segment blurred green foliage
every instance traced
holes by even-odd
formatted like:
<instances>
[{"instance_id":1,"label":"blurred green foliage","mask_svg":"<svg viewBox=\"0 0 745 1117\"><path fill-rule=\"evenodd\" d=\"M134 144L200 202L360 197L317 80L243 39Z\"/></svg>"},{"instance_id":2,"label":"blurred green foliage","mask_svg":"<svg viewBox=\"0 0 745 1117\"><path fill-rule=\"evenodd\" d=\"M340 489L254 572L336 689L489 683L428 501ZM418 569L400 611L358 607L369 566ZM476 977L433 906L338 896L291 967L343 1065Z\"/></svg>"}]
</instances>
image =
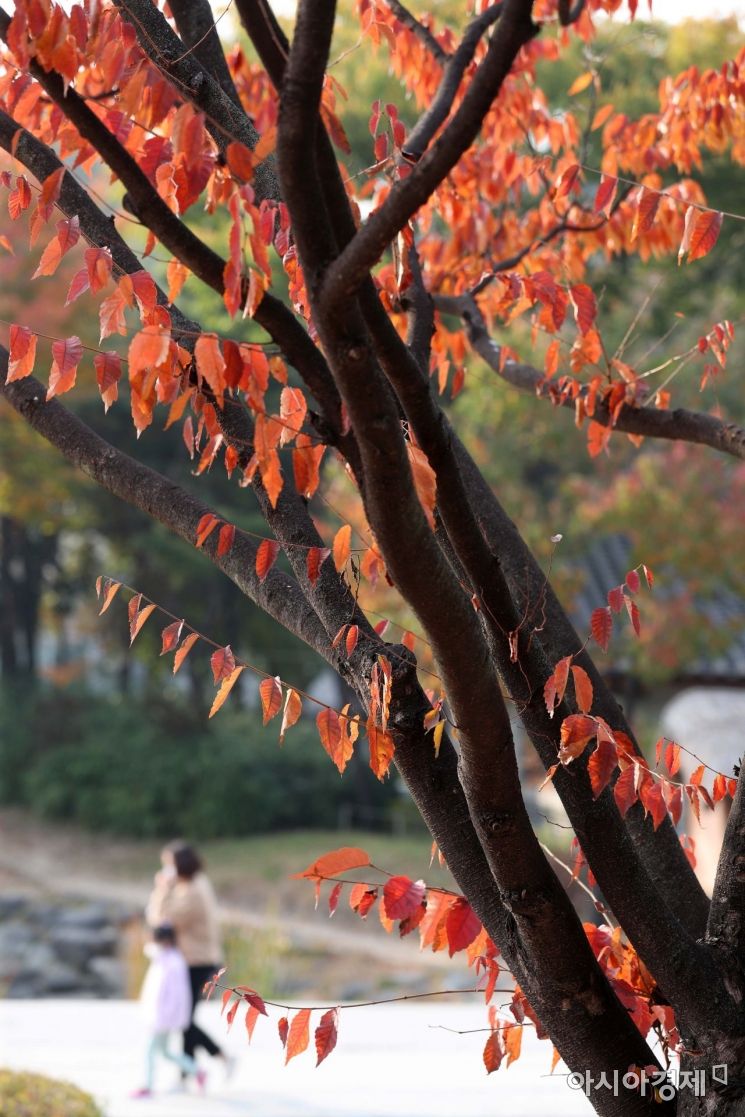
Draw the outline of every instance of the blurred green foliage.
<instances>
[{"instance_id":1,"label":"blurred green foliage","mask_svg":"<svg viewBox=\"0 0 745 1117\"><path fill-rule=\"evenodd\" d=\"M314 724L304 718L288 732L282 749L277 745L278 722L262 728L258 711L240 711L235 701L211 722L195 716L187 705L152 697L142 706L130 697L99 698L81 689L45 690L22 697L17 689L0 691L0 803L26 805L45 818L73 821L89 829L141 838L186 835L192 840L254 834L282 829L329 827L342 810L344 819L362 813L368 827L373 814L381 825L397 795L394 782L378 783L361 758L354 758L342 779L319 744Z\"/></svg>"},{"instance_id":2,"label":"blurred green foliage","mask_svg":"<svg viewBox=\"0 0 745 1117\"><path fill-rule=\"evenodd\" d=\"M102 1111L91 1096L71 1084L28 1072L4 1070L0 1071L0 1113L5 1117L69 1117L103 1117Z\"/></svg>"}]
</instances>

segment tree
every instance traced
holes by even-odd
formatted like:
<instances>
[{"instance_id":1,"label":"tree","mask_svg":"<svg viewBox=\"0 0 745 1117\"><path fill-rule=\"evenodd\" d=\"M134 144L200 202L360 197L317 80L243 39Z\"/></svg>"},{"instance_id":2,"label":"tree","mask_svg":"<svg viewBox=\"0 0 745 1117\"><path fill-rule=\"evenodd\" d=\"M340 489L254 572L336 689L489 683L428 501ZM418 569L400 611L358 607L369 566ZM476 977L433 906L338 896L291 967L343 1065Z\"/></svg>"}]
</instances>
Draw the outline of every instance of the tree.
<instances>
[{"instance_id":1,"label":"tree","mask_svg":"<svg viewBox=\"0 0 745 1117\"><path fill-rule=\"evenodd\" d=\"M535 65L555 61L573 38L592 39L593 13L617 7L615 0L479 2L465 29L441 27L392 0L360 0L366 48L382 45L420 114L408 131L395 104L372 104L372 159L361 179L339 164L334 147L346 148L330 54L336 9L330 0L301 0L291 44L263 0L237 0L236 7L260 64L239 49L224 57L207 3L170 0L171 21L149 0L61 8L45 0L28 0L0 20L7 49L1 82L0 143L41 185L36 197L23 173L4 173L11 219L29 210L32 237L47 240L38 274L50 274L81 236L88 246L67 298L98 297L102 338L129 334L126 389L138 435L148 430L161 404L178 423L201 474L219 458L254 493L267 527L261 541L222 518L196 496L113 447L54 398L70 390L88 347L106 408L116 399L124 357L73 338L55 340L48 390L33 379L37 325L12 325L4 397L26 421L90 477L197 548L246 595L321 654L355 691L361 712L320 707L320 740L341 770L363 727L376 775L395 763L462 892L437 913L416 887L399 911L456 947L480 943L479 964L493 967L496 947L519 985L518 1011L547 1032L569 1067L594 1077L656 1064L647 1034L678 1050L687 1071L727 1065L728 1086L708 1080L705 1098L683 1090L677 1102L631 1089L592 1093L599 1114L739 1112L745 1079L745 881L745 793L742 779L718 773L709 793L700 770L685 788L674 781L679 749L662 743L668 773L645 759L626 719L532 554L451 424L445 396L460 391L469 348L503 380L555 405L572 407L595 456L620 434L694 443L743 459L745 430L711 413L669 407L669 374L696 358L724 366L733 327L719 322L658 372L605 349L592 282L599 263L676 251L691 264L714 247L724 219L688 175L707 150L743 162L743 53L718 69L664 78L659 111L633 120L604 104L592 64L568 89L583 108L552 111L535 80ZM565 806L583 855L621 932L583 926L538 842L525 808L507 702L513 703ZM683 793L695 807L726 795L732 806L713 901L700 890L675 830ZM360 586L387 581L414 614L432 650L439 686L426 694L417 672L416 640L386 643L361 606ZM359 496L353 523L324 538L310 509L330 459L339 460ZM228 337L186 317L174 303L187 276L217 292L234 324ZM604 649L622 609L638 631L640 574L636 568L593 614L593 639ZM283 733L298 715L299 695L279 678L261 684L266 719L284 709ZM227 257L196 233L184 215L199 201L227 226ZM147 232L143 259L170 252L163 290L127 242L132 219ZM219 706L243 668L225 646L211 656ZM182 660L198 636L174 617L162 640ZM493 333L526 315L521 345L534 359L524 363ZM136 592L128 606L133 639L156 605ZM103 202L101 168L122 186L121 209ZM277 257L288 282L291 308L269 289ZM499 1064L506 1030L495 1022L486 1066ZM321 880L339 860L317 862L306 874ZM361 222L356 198L372 193L374 209ZM120 586L105 580L100 588L107 608ZM327 1052L336 1021L329 1016L321 1039ZM599 166L586 154L600 136Z\"/></svg>"}]
</instances>

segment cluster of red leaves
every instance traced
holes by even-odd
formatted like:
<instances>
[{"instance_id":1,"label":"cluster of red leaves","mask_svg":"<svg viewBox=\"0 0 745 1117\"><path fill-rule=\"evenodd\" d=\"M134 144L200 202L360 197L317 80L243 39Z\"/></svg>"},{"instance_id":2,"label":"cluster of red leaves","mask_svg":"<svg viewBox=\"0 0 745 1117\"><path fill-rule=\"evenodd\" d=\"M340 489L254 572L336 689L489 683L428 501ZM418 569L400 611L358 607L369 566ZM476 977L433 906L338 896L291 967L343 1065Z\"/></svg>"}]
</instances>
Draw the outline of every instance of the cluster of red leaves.
<instances>
[{"instance_id":1,"label":"cluster of red leaves","mask_svg":"<svg viewBox=\"0 0 745 1117\"><path fill-rule=\"evenodd\" d=\"M607 595L608 605L604 607L597 607L591 614L590 624L592 637L603 651L607 651L613 627L613 614L619 614L625 608L635 633L639 637L641 629L641 621L638 606L631 595L636 594L640 587L639 569L635 568L628 572L625 583L609 590ZM649 590L654 586L654 575L646 565L640 564Z\"/></svg>"}]
</instances>

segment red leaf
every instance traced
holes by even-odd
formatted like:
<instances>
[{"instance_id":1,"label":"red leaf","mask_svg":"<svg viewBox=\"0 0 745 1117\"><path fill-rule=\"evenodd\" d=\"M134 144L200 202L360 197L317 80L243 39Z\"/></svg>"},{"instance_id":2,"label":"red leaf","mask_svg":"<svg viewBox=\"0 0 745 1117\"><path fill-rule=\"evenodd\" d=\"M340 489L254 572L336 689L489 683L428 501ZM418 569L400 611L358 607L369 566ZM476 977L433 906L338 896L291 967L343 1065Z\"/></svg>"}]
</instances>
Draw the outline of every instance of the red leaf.
<instances>
[{"instance_id":1,"label":"red leaf","mask_svg":"<svg viewBox=\"0 0 745 1117\"><path fill-rule=\"evenodd\" d=\"M599 607L594 610L591 616L591 631L593 638L603 651L607 651L612 630L612 616L609 608L605 607Z\"/></svg>"},{"instance_id":2,"label":"red leaf","mask_svg":"<svg viewBox=\"0 0 745 1117\"><path fill-rule=\"evenodd\" d=\"M338 1008L333 1008L324 1013L315 1032L315 1043L317 1055L317 1067L328 1056L337 1044L339 1012Z\"/></svg>"},{"instance_id":3,"label":"red leaf","mask_svg":"<svg viewBox=\"0 0 745 1117\"><path fill-rule=\"evenodd\" d=\"M229 552L233 545L235 534L235 529L234 525L225 523L219 532L217 554L219 558Z\"/></svg>"},{"instance_id":4,"label":"red leaf","mask_svg":"<svg viewBox=\"0 0 745 1117\"><path fill-rule=\"evenodd\" d=\"M590 756L588 763L588 772L594 797L596 800L609 783L617 763L617 750L614 744L606 739L602 739Z\"/></svg>"},{"instance_id":5,"label":"red leaf","mask_svg":"<svg viewBox=\"0 0 745 1117\"><path fill-rule=\"evenodd\" d=\"M278 1022L278 1033L283 1047L286 1047L288 1036L288 1030L289 1026L287 1017L282 1017Z\"/></svg>"},{"instance_id":6,"label":"red leaf","mask_svg":"<svg viewBox=\"0 0 745 1117\"><path fill-rule=\"evenodd\" d=\"M390 734L373 725L368 725L368 739L370 754L370 767L378 779L382 780L387 772L393 757L395 749L394 741Z\"/></svg>"},{"instance_id":7,"label":"red leaf","mask_svg":"<svg viewBox=\"0 0 745 1117\"><path fill-rule=\"evenodd\" d=\"M107 351L94 354L94 364L100 393L106 412L118 397L118 383L121 377L121 357L114 351Z\"/></svg>"},{"instance_id":8,"label":"red leaf","mask_svg":"<svg viewBox=\"0 0 745 1117\"><path fill-rule=\"evenodd\" d=\"M503 1052L500 1040L500 1033L497 1031L492 1031L486 1043L483 1053L483 1062L489 1075L498 1069L501 1063L503 1056Z\"/></svg>"},{"instance_id":9,"label":"red leaf","mask_svg":"<svg viewBox=\"0 0 745 1117\"><path fill-rule=\"evenodd\" d=\"M544 689L544 699L548 712L552 717L555 707L562 703L568 680L569 670L572 656L567 656L560 660L556 665L553 673L546 682Z\"/></svg>"},{"instance_id":10,"label":"red leaf","mask_svg":"<svg viewBox=\"0 0 745 1117\"><path fill-rule=\"evenodd\" d=\"M623 587L619 585L608 591L607 598L610 608L616 613L620 613L623 607L624 599Z\"/></svg>"},{"instance_id":11,"label":"red leaf","mask_svg":"<svg viewBox=\"0 0 745 1117\"><path fill-rule=\"evenodd\" d=\"M648 587L651 590L654 584L654 577L653 573L646 565L642 564L642 570L643 570Z\"/></svg>"},{"instance_id":12,"label":"red leaf","mask_svg":"<svg viewBox=\"0 0 745 1117\"><path fill-rule=\"evenodd\" d=\"M293 874L293 879L305 878L310 879L335 877L352 869L369 866L371 863L369 855L363 850L357 847L343 847L320 857L301 873Z\"/></svg>"},{"instance_id":13,"label":"red leaf","mask_svg":"<svg viewBox=\"0 0 745 1117\"><path fill-rule=\"evenodd\" d=\"M621 771L619 777L614 786L614 796L618 807L622 817L624 817L630 808L636 801L638 797L636 782L636 778L635 765L632 764Z\"/></svg>"},{"instance_id":14,"label":"red leaf","mask_svg":"<svg viewBox=\"0 0 745 1117\"><path fill-rule=\"evenodd\" d=\"M422 879L415 882L406 876L394 876L387 881L383 893L383 901L386 913L389 918L395 920L403 920L410 916L420 907L425 895L426 887Z\"/></svg>"},{"instance_id":15,"label":"red leaf","mask_svg":"<svg viewBox=\"0 0 745 1117\"><path fill-rule=\"evenodd\" d=\"M615 177L607 175L602 175L595 197L593 208L595 213L603 212L607 215L612 205L614 197L616 192L618 181Z\"/></svg>"},{"instance_id":16,"label":"red leaf","mask_svg":"<svg viewBox=\"0 0 745 1117\"><path fill-rule=\"evenodd\" d=\"M636 569L631 569L626 576L626 585L631 592L634 593L638 592L640 585L639 575Z\"/></svg>"},{"instance_id":17,"label":"red leaf","mask_svg":"<svg viewBox=\"0 0 745 1117\"><path fill-rule=\"evenodd\" d=\"M311 1009L300 1009L295 1015L290 1023L286 1046L286 1064L294 1057L307 1049L309 1041L309 1024L311 1013Z\"/></svg>"},{"instance_id":18,"label":"red leaf","mask_svg":"<svg viewBox=\"0 0 745 1117\"><path fill-rule=\"evenodd\" d=\"M178 645L183 627L184 620L173 622L162 631L162 644L161 655L165 654L171 651Z\"/></svg>"},{"instance_id":19,"label":"red leaf","mask_svg":"<svg viewBox=\"0 0 745 1117\"><path fill-rule=\"evenodd\" d=\"M80 338L75 335L67 339L54 341L52 345L53 362L50 374L49 385L46 397L48 401L55 396L69 391L75 384L77 368L83 353L83 347Z\"/></svg>"},{"instance_id":20,"label":"red leaf","mask_svg":"<svg viewBox=\"0 0 745 1117\"><path fill-rule=\"evenodd\" d=\"M358 883L353 886L350 893L349 902L350 908L358 913L359 916L364 919L375 902L378 896L378 889L370 887L363 883Z\"/></svg>"},{"instance_id":21,"label":"red leaf","mask_svg":"<svg viewBox=\"0 0 745 1117\"><path fill-rule=\"evenodd\" d=\"M688 263L703 257L709 253L716 243L721 229L723 217L722 213L705 210L699 212L693 223L688 248Z\"/></svg>"},{"instance_id":22,"label":"red leaf","mask_svg":"<svg viewBox=\"0 0 745 1117\"><path fill-rule=\"evenodd\" d=\"M481 931L481 923L468 902L462 897L458 897L452 905L447 915L446 926L449 953L451 957L455 953L468 947L475 939Z\"/></svg>"},{"instance_id":23,"label":"red leaf","mask_svg":"<svg viewBox=\"0 0 745 1117\"><path fill-rule=\"evenodd\" d=\"M311 547L307 553L306 565L308 577L312 586L315 586L318 579L321 565L330 554L330 548Z\"/></svg>"},{"instance_id":24,"label":"red leaf","mask_svg":"<svg viewBox=\"0 0 745 1117\"><path fill-rule=\"evenodd\" d=\"M577 706L582 713L589 713L593 700L593 688L591 680L583 668L577 665L572 665L572 670Z\"/></svg>"},{"instance_id":25,"label":"red leaf","mask_svg":"<svg viewBox=\"0 0 745 1117\"><path fill-rule=\"evenodd\" d=\"M254 990L249 987L240 985L236 987L236 992L240 993L244 1000L261 1015L268 1015L264 1001L260 995Z\"/></svg>"},{"instance_id":26,"label":"red leaf","mask_svg":"<svg viewBox=\"0 0 745 1117\"><path fill-rule=\"evenodd\" d=\"M594 324L597 313L597 306L594 293L590 287L585 284L578 284L570 287L570 296L573 306L576 320L580 331L582 335L587 334Z\"/></svg>"},{"instance_id":27,"label":"red leaf","mask_svg":"<svg viewBox=\"0 0 745 1117\"><path fill-rule=\"evenodd\" d=\"M343 882L337 882L331 892L329 896L328 904L329 908L329 915L333 916L337 908L343 886Z\"/></svg>"},{"instance_id":28,"label":"red leaf","mask_svg":"<svg viewBox=\"0 0 745 1117\"><path fill-rule=\"evenodd\" d=\"M212 718L224 704L227 699L237 680L245 669L244 665L237 665L229 675L223 679L218 691L214 699L208 717Z\"/></svg>"},{"instance_id":29,"label":"red leaf","mask_svg":"<svg viewBox=\"0 0 745 1117\"><path fill-rule=\"evenodd\" d=\"M680 756L681 750L679 745L674 742L669 742L665 750L665 763L671 777L675 776L679 770L680 766Z\"/></svg>"},{"instance_id":30,"label":"red leaf","mask_svg":"<svg viewBox=\"0 0 745 1117\"><path fill-rule=\"evenodd\" d=\"M279 552L280 546L277 541L269 539L263 539L257 551L255 564L256 572L261 582L263 582L277 558Z\"/></svg>"},{"instance_id":31,"label":"red leaf","mask_svg":"<svg viewBox=\"0 0 745 1117\"><path fill-rule=\"evenodd\" d=\"M286 731L298 721L302 711L302 702L300 697L296 691L292 688L288 688L285 700L283 716L280 730L279 741L280 745L283 743Z\"/></svg>"},{"instance_id":32,"label":"red leaf","mask_svg":"<svg viewBox=\"0 0 745 1117\"><path fill-rule=\"evenodd\" d=\"M213 675L213 680L215 684L232 674L236 667L235 658L229 645L215 651L212 655L210 659Z\"/></svg>"},{"instance_id":33,"label":"red leaf","mask_svg":"<svg viewBox=\"0 0 745 1117\"><path fill-rule=\"evenodd\" d=\"M664 799L661 786L658 780L654 779L642 786L639 797L647 813L652 817L654 829L656 830L667 815L667 806Z\"/></svg>"},{"instance_id":34,"label":"red leaf","mask_svg":"<svg viewBox=\"0 0 745 1117\"><path fill-rule=\"evenodd\" d=\"M627 596L624 596L624 601L634 630L636 635L640 636L640 616L638 608L635 602Z\"/></svg>"},{"instance_id":35,"label":"red leaf","mask_svg":"<svg viewBox=\"0 0 745 1117\"><path fill-rule=\"evenodd\" d=\"M259 687L263 716L263 724L265 725L277 715L282 707L282 690L279 677L271 677L263 679Z\"/></svg>"}]
</instances>

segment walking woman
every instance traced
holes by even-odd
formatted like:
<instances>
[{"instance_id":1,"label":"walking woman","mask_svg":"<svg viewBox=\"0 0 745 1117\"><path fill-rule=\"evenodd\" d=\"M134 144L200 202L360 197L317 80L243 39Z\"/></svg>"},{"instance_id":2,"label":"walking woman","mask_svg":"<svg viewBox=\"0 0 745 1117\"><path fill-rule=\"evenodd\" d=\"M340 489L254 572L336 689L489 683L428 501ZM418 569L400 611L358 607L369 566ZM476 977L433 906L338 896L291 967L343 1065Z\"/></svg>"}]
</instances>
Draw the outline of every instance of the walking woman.
<instances>
[{"instance_id":1,"label":"walking woman","mask_svg":"<svg viewBox=\"0 0 745 1117\"><path fill-rule=\"evenodd\" d=\"M146 920L152 929L166 922L174 928L179 946L188 965L191 991L191 1008L188 1025L184 1032L183 1053L192 1059L200 1046L210 1055L223 1059L227 1074L232 1073L234 1061L194 1021L194 1013L204 985L222 964L222 956L215 895L196 851L187 843L173 842L161 851L162 868L155 875L154 886L146 910Z\"/></svg>"}]
</instances>

